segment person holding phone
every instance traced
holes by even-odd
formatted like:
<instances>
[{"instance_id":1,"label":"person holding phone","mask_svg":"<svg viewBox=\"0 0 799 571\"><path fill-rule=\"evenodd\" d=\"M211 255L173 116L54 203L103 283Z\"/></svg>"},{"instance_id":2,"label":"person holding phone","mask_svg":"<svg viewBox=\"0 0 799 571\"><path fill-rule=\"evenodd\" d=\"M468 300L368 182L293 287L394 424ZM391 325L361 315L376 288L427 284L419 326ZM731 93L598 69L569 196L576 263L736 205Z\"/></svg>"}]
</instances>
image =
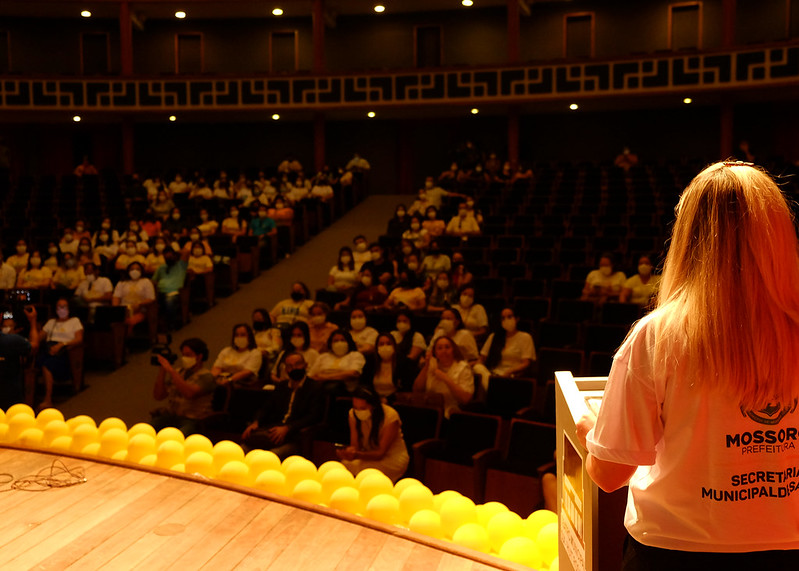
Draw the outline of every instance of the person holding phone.
<instances>
[{"instance_id":1,"label":"person holding phone","mask_svg":"<svg viewBox=\"0 0 799 571\"><path fill-rule=\"evenodd\" d=\"M20 334L24 331L18 324L16 316L11 312L7 311L3 313L2 325L0 331L0 408L5 410L14 404L24 402L25 398L23 370L23 361L39 349L39 335L36 310L32 305L28 305L23 308L24 317L28 320L29 332L28 340Z\"/></svg>"}]
</instances>

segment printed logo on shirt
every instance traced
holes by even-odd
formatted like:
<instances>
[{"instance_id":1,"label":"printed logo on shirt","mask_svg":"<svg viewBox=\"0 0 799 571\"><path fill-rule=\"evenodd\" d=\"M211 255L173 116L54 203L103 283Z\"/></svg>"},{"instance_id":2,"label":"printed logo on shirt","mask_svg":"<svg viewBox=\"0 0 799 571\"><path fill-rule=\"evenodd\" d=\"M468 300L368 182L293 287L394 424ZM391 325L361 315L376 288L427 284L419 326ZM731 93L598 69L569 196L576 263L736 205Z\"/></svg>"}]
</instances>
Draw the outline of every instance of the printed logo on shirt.
<instances>
[{"instance_id":1,"label":"printed logo on shirt","mask_svg":"<svg viewBox=\"0 0 799 571\"><path fill-rule=\"evenodd\" d=\"M799 429L794 426L788 426L778 429L759 429L732 434L726 434L726 448L739 448L742 454L763 453L779 453L794 449L796 440L799 435ZM741 407L742 415L761 425L772 426L778 425L786 415L794 413L797 407L797 400L793 400L790 406L784 406L777 402L770 403L761 410L747 410Z\"/></svg>"}]
</instances>

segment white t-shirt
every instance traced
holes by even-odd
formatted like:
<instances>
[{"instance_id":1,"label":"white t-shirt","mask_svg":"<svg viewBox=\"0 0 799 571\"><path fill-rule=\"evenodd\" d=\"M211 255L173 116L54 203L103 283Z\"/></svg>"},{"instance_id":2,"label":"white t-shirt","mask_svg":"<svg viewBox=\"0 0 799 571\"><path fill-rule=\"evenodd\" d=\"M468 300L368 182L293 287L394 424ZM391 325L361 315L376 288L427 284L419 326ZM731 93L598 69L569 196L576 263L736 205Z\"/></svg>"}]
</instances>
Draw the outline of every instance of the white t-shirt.
<instances>
[{"instance_id":1,"label":"white t-shirt","mask_svg":"<svg viewBox=\"0 0 799 571\"><path fill-rule=\"evenodd\" d=\"M342 270L336 265L331 268L329 275L333 277L334 280L333 285L338 289L343 289L355 287L358 283L360 279L359 273L354 269L350 270L346 268Z\"/></svg>"},{"instance_id":2,"label":"white t-shirt","mask_svg":"<svg viewBox=\"0 0 799 571\"><path fill-rule=\"evenodd\" d=\"M257 376L262 363L262 356L261 351L257 348L251 350L239 351L235 348L231 347L224 347L220 352L213 366L222 369L224 373L235 374L245 369L250 371Z\"/></svg>"},{"instance_id":3,"label":"white t-shirt","mask_svg":"<svg viewBox=\"0 0 799 571\"><path fill-rule=\"evenodd\" d=\"M517 331L514 335L506 338L505 346L502 349L500 361L491 371L494 375L505 375L511 370L521 365L522 361L528 359L532 361L536 361L536 355L533 340L530 334L523 331ZM490 351L494 337L494 333L491 333L482 348L481 355L487 357Z\"/></svg>"},{"instance_id":4,"label":"white t-shirt","mask_svg":"<svg viewBox=\"0 0 799 571\"><path fill-rule=\"evenodd\" d=\"M639 273L626 280L622 287L632 290L630 302L640 305L646 305L658 287L661 279L661 275L651 275L648 283L644 284L641 279Z\"/></svg>"},{"instance_id":5,"label":"white t-shirt","mask_svg":"<svg viewBox=\"0 0 799 571\"><path fill-rule=\"evenodd\" d=\"M95 307L103 304L96 300L113 291L113 286L111 282L108 278L100 276L91 282L85 278L78 286L75 292L75 297L79 297L87 301L90 307Z\"/></svg>"},{"instance_id":6,"label":"white t-shirt","mask_svg":"<svg viewBox=\"0 0 799 571\"><path fill-rule=\"evenodd\" d=\"M485 308L479 304L472 304L469 308L465 308L458 305L453 306L453 309L457 310L460 314L464 327L473 333L483 327L488 327L488 317Z\"/></svg>"},{"instance_id":7,"label":"white t-shirt","mask_svg":"<svg viewBox=\"0 0 799 571\"><path fill-rule=\"evenodd\" d=\"M352 351L342 357L338 357L329 352L320 354L319 356L309 368L307 373L308 377L315 379L320 372L327 371L357 371L360 375L365 364L365 358L359 351ZM357 381L346 381L347 389L351 391L355 389L357 385Z\"/></svg>"},{"instance_id":8,"label":"white t-shirt","mask_svg":"<svg viewBox=\"0 0 799 571\"><path fill-rule=\"evenodd\" d=\"M413 334L411 345L413 347L417 347L423 350L423 351L427 349L427 345L424 339L424 336L420 332L416 331ZM403 341L404 335L398 331L394 329L391 333L395 340L398 345Z\"/></svg>"},{"instance_id":9,"label":"white t-shirt","mask_svg":"<svg viewBox=\"0 0 799 571\"><path fill-rule=\"evenodd\" d=\"M593 270L587 275L586 282L593 287L599 286L604 287L609 287L612 293L616 294L620 293L622 287L627 278L623 272L616 272L608 276L603 275L600 270Z\"/></svg>"},{"instance_id":10,"label":"white t-shirt","mask_svg":"<svg viewBox=\"0 0 799 571\"><path fill-rule=\"evenodd\" d=\"M298 319L307 320L310 308L314 302L310 300L295 301L289 298L279 302L275 305L271 312L271 316L274 322L279 323L290 324Z\"/></svg>"},{"instance_id":11,"label":"white t-shirt","mask_svg":"<svg viewBox=\"0 0 799 571\"><path fill-rule=\"evenodd\" d=\"M450 390L446 383L434 375L429 367L426 383L426 391L438 393L442 394L444 399L444 416L449 419L451 412L459 410L459 402ZM457 386L473 394L474 390L474 378L471 369L466 361L456 361L447 369L442 369L446 374L452 378Z\"/></svg>"},{"instance_id":12,"label":"white t-shirt","mask_svg":"<svg viewBox=\"0 0 799 571\"><path fill-rule=\"evenodd\" d=\"M122 305L128 305L139 304L150 301L155 300L155 291L152 283L149 279L143 278L135 280L118 281L112 297L120 298Z\"/></svg>"},{"instance_id":13,"label":"white t-shirt","mask_svg":"<svg viewBox=\"0 0 799 571\"><path fill-rule=\"evenodd\" d=\"M672 359L667 371L652 359L655 337L651 314L640 321L615 355L596 426L587 436L588 450L599 459L639 467L630 481L625 524L630 534L640 543L662 548L687 551L738 552L799 548L799 414L795 403L782 407L779 402L761 411L745 411L722 390L714 391L692 382L679 358Z\"/></svg>"},{"instance_id":14,"label":"white t-shirt","mask_svg":"<svg viewBox=\"0 0 799 571\"><path fill-rule=\"evenodd\" d=\"M51 319L47 321L43 328L46 341L51 341L61 343L68 343L73 341L77 332L83 330L83 326L77 317L71 317L62 322L55 319Z\"/></svg>"},{"instance_id":15,"label":"white t-shirt","mask_svg":"<svg viewBox=\"0 0 799 571\"><path fill-rule=\"evenodd\" d=\"M0 263L0 289L13 289L16 284L16 272L10 264L4 263Z\"/></svg>"}]
</instances>

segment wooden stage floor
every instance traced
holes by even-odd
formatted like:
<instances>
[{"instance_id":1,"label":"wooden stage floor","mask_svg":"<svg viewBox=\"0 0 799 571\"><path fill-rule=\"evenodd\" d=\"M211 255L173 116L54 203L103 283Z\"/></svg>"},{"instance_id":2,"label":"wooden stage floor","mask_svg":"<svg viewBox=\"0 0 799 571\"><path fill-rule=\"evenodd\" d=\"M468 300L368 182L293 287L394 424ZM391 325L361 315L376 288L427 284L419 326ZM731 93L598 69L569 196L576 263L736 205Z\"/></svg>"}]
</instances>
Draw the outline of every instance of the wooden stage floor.
<instances>
[{"instance_id":1,"label":"wooden stage floor","mask_svg":"<svg viewBox=\"0 0 799 571\"><path fill-rule=\"evenodd\" d=\"M167 569L269 569L298 571L335 569L442 570L523 569L513 564L422 536L394 526L388 526L332 510L225 484L213 484L156 470L133 469L117 463L0 447L0 471L21 478L49 468L54 459L61 458L69 469L83 467L87 481L80 485L37 492L17 490L0 492L0 569L75 569L152 570Z\"/></svg>"}]
</instances>

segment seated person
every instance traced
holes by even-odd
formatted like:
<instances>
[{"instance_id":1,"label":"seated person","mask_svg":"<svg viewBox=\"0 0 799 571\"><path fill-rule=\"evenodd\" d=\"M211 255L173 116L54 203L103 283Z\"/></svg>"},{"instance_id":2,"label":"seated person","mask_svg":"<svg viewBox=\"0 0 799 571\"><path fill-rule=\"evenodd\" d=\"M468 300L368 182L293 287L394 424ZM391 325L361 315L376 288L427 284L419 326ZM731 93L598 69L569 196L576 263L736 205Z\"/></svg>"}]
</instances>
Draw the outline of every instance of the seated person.
<instances>
[{"instance_id":1,"label":"seated person","mask_svg":"<svg viewBox=\"0 0 799 571\"><path fill-rule=\"evenodd\" d=\"M464 262L464 258L462 253L457 251L452 254L451 261L451 268L449 272L450 277L453 287L460 289L472 282L474 276L467 268Z\"/></svg>"},{"instance_id":2,"label":"seated person","mask_svg":"<svg viewBox=\"0 0 799 571\"><path fill-rule=\"evenodd\" d=\"M165 221L168 217L175 205L174 203L165 190L159 190L155 200L152 202L151 209L155 217L161 221Z\"/></svg>"},{"instance_id":3,"label":"seated person","mask_svg":"<svg viewBox=\"0 0 799 571\"><path fill-rule=\"evenodd\" d=\"M269 313L266 309L258 308L252 311L252 326L257 348L261 351L262 357L262 364L261 371L271 371L276 358L283 348L283 341L281 333L279 329L272 326L272 322Z\"/></svg>"},{"instance_id":4,"label":"seated person","mask_svg":"<svg viewBox=\"0 0 799 571\"><path fill-rule=\"evenodd\" d=\"M413 313L406 308L397 311L396 330L391 332L396 342L398 354L407 358L415 364L420 356L426 351L427 347L424 337L419 331L413 328Z\"/></svg>"},{"instance_id":5,"label":"seated person","mask_svg":"<svg viewBox=\"0 0 799 571\"><path fill-rule=\"evenodd\" d=\"M69 253L73 255L73 256L77 254L79 242L75 239L73 230L67 227L64 231L63 236L59 244L59 249L62 254Z\"/></svg>"},{"instance_id":6,"label":"seated person","mask_svg":"<svg viewBox=\"0 0 799 571\"><path fill-rule=\"evenodd\" d=\"M306 376L307 366L301 353L292 352L285 357L285 366L288 382L279 383L264 408L259 411L254 421L248 425L241 437L248 448L270 450L278 455L281 459L298 452L297 443L302 429L322 421L325 398L320 386Z\"/></svg>"},{"instance_id":7,"label":"seated person","mask_svg":"<svg viewBox=\"0 0 799 571\"><path fill-rule=\"evenodd\" d=\"M422 393L437 393L443 395L444 403L444 416L448 419L453 411L458 411L460 406L469 403L474 393L474 381L472 372L468 362L464 360L456 344L449 337L443 336L435 340L422 368L414 382L414 391Z\"/></svg>"},{"instance_id":8,"label":"seated person","mask_svg":"<svg viewBox=\"0 0 799 571\"><path fill-rule=\"evenodd\" d=\"M347 245L339 249L338 263L330 269L328 280L328 290L346 293L353 290L359 281L359 274L356 270L352 251Z\"/></svg>"},{"instance_id":9,"label":"seated person","mask_svg":"<svg viewBox=\"0 0 799 571\"><path fill-rule=\"evenodd\" d=\"M182 248L182 253L191 253L195 244L199 244L202 246L204 254L209 256L213 256L213 252L210 244L202 232L199 227L193 227L189 233L189 239L184 244Z\"/></svg>"},{"instance_id":10,"label":"seated person","mask_svg":"<svg viewBox=\"0 0 799 571\"><path fill-rule=\"evenodd\" d=\"M426 220L423 221L422 225L423 229L427 232L431 241L445 233L446 225L444 221L438 218L438 209L434 206L429 206L426 210Z\"/></svg>"},{"instance_id":11,"label":"seated person","mask_svg":"<svg viewBox=\"0 0 799 571\"><path fill-rule=\"evenodd\" d=\"M171 211L169 216L162 225L163 231L168 232L175 237L183 237L187 234L188 228L187 222L183 217L179 208L174 207Z\"/></svg>"},{"instance_id":12,"label":"seated person","mask_svg":"<svg viewBox=\"0 0 799 571\"><path fill-rule=\"evenodd\" d=\"M154 274L159 267L165 264L164 252L168 246L166 241L163 237L157 237L153 246L153 250L148 253L145 258L145 271L148 276Z\"/></svg>"},{"instance_id":13,"label":"seated person","mask_svg":"<svg viewBox=\"0 0 799 571\"><path fill-rule=\"evenodd\" d=\"M623 272L619 271L614 272L613 254L609 253L603 253L600 258L599 263L599 269L590 271L587 277L581 299L595 301L599 303L604 303L605 301L618 299L622 288L627 278Z\"/></svg>"},{"instance_id":14,"label":"seated person","mask_svg":"<svg viewBox=\"0 0 799 571\"><path fill-rule=\"evenodd\" d=\"M648 305L652 297L656 292L660 283L661 276L653 274L653 265L651 256L643 255L638 259L638 272L624 282L620 296L619 301L623 303L634 303L643 306Z\"/></svg>"},{"instance_id":15,"label":"seated person","mask_svg":"<svg viewBox=\"0 0 799 571\"><path fill-rule=\"evenodd\" d=\"M81 268L86 263L95 261L99 262L99 258L95 258L90 238L88 237L84 237L79 240L77 258L78 264Z\"/></svg>"},{"instance_id":16,"label":"seated person","mask_svg":"<svg viewBox=\"0 0 799 571\"><path fill-rule=\"evenodd\" d=\"M276 197L272 208L268 210L268 216L274 220L277 225L289 225L292 223L294 216L294 209L289 205L283 196Z\"/></svg>"},{"instance_id":17,"label":"seated person","mask_svg":"<svg viewBox=\"0 0 799 571\"><path fill-rule=\"evenodd\" d=\"M407 469L409 462L409 456L401 431L401 420L396 410L381 402L380 397L368 389L360 386L353 395L352 408L349 413L350 445L337 451L337 455L344 465L355 475L367 468L378 469L394 482L401 478Z\"/></svg>"},{"instance_id":18,"label":"seated person","mask_svg":"<svg viewBox=\"0 0 799 571\"><path fill-rule=\"evenodd\" d=\"M404 307L414 311L422 311L426 306L426 296L418 281L417 275L408 269L404 269L399 272L399 278L397 282L397 287L393 289L384 303L384 307L391 311Z\"/></svg>"},{"instance_id":19,"label":"seated person","mask_svg":"<svg viewBox=\"0 0 799 571\"><path fill-rule=\"evenodd\" d=\"M390 333L382 333L377 336L376 351L368 355L361 379L361 385L370 387L385 402L392 402L397 392L408 392L412 390L414 380L418 372L418 367L405 356L398 351L395 339Z\"/></svg>"},{"instance_id":20,"label":"seated person","mask_svg":"<svg viewBox=\"0 0 799 571\"><path fill-rule=\"evenodd\" d=\"M374 277L376 277L381 284L388 288L392 286L396 278L398 268L396 262L388 259L382 246L377 243L370 244L371 260L363 264L360 270L369 269Z\"/></svg>"},{"instance_id":21,"label":"seated person","mask_svg":"<svg viewBox=\"0 0 799 571\"><path fill-rule=\"evenodd\" d=\"M179 257L178 253L169 246L163 252L165 263L158 268L153 276L152 280L158 294L159 306L165 313L167 326L176 329L181 325L181 311L180 290L184 287L186 278L188 265L186 260Z\"/></svg>"},{"instance_id":22,"label":"seated person","mask_svg":"<svg viewBox=\"0 0 799 571\"><path fill-rule=\"evenodd\" d=\"M216 220L211 217L207 209L204 208L199 211L200 223L196 228L201 231L202 238L216 234L219 224ZM195 237L190 237L191 241L196 241Z\"/></svg>"},{"instance_id":23,"label":"seated person","mask_svg":"<svg viewBox=\"0 0 799 571\"><path fill-rule=\"evenodd\" d=\"M213 198L213 191L208 185L203 177L200 177L194 185L190 192L189 197L190 200L195 199L209 200Z\"/></svg>"},{"instance_id":24,"label":"seated person","mask_svg":"<svg viewBox=\"0 0 799 571\"><path fill-rule=\"evenodd\" d=\"M276 221L268 216L268 209L263 205L259 205L257 213L257 217L251 218L249 226L249 232L251 236L259 237L259 242L263 243L267 236L277 236Z\"/></svg>"},{"instance_id":25,"label":"seated person","mask_svg":"<svg viewBox=\"0 0 799 571\"><path fill-rule=\"evenodd\" d=\"M459 205L458 215L453 217L448 224L445 231L448 235L464 237L465 236L479 235L481 232L477 221L474 216L470 216L464 202Z\"/></svg>"},{"instance_id":26,"label":"seated person","mask_svg":"<svg viewBox=\"0 0 799 571\"><path fill-rule=\"evenodd\" d=\"M241 323L233 326L231 346L226 347L221 350L211 370L218 384L224 385L229 383L238 388L259 388L263 384L257 379L262 363L261 351L257 348L253 332L249 325Z\"/></svg>"},{"instance_id":27,"label":"seated person","mask_svg":"<svg viewBox=\"0 0 799 571\"><path fill-rule=\"evenodd\" d=\"M101 229L96 236L96 239L94 243L94 249L95 259L99 259L101 264L106 260L115 259L119 252L119 247L116 242L113 241L108 229Z\"/></svg>"},{"instance_id":28,"label":"seated person","mask_svg":"<svg viewBox=\"0 0 799 571\"><path fill-rule=\"evenodd\" d=\"M75 225L74 232L74 238L79 241L85 238L89 239L91 242L91 234L87 228L84 220L77 220Z\"/></svg>"},{"instance_id":29,"label":"seated person","mask_svg":"<svg viewBox=\"0 0 799 571\"><path fill-rule=\"evenodd\" d=\"M360 272L364 264L372 259L367 239L362 235L357 235L353 240L354 250L353 254L355 265L355 270Z\"/></svg>"},{"instance_id":30,"label":"seated person","mask_svg":"<svg viewBox=\"0 0 799 571\"><path fill-rule=\"evenodd\" d=\"M523 376L531 374L531 366L536 360L535 346L531 334L518 330L518 320L511 308L504 308L501 313L501 322L502 330L490 334L481 351L479 364L474 367L474 372L481 375L484 390L488 388L488 379L489 375L506 376Z\"/></svg>"},{"instance_id":31,"label":"seated person","mask_svg":"<svg viewBox=\"0 0 799 571\"><path fill-rule=\"evenodd\" d=\"M145 320L148 306L156 301L155 289L152 282L148 279L143 277L143 265L138 262L132 262L127 268L127 275L129 279L120 280L115 287L112 298L112 306L126 306L128 310L126 320L128 328L128 334L131 334L134 327Z\"/></svg>"},{"instance_id":32,"label":"seated person","mask_svg":"<svg viewBox=\"0 0 799 571\"><path fill-rule=\"evenodd\" d=\"M12 266L4 261L2 252L0 249L0 290L14 289L16 285L17 273Z\"/></svg>"},{"instance_id":33,"label":"seated person","mask_svg":"<svg viewBox=\"0 0 799 571\"><path fill-rule=\"evenodd\" d=\"M79 283L74 295L79 305L86 306L93 308L103 305L110 305L113 297L113 286L110 280L106 277L101 276L98 268L94 263L90 262L83 265L85 278Z\"/></svg>"},{"instance_id":34,"label":"seated person","mask_svg":"<svg viewBox=\"0 0 799 571\"><path fill-rule=\"evenodd\" d=\"M34 305L24 306L24 315L28 323L29 339L25 339L22 324L16 323L23 320L21 316L13 316L7 312L2 313L2 321L0 325L0 378L4 382L0 382L0 408L7 410L12 405L25 402L24 361L39 349L39 334L36 311Z\"/></svg>"},{"instance_id":35,"label":"seated person","mask_svg":"<svg viewBox=\"0 0 799 571\"><path fill-rule=\"evenodd\" d=\"M61 258L60 251L56 242L51 241L48 244L46 257L44 257L44 261L42 265L47 268L51 270L51 273L56 271L61 264Z\"/></svg>"},{"instance_id":36,"label":"seated person","mask_svg":"<svg viewBox=\"0 0 799 571\"><path fill-rule=\"evenodd\" d=\"M442 272L449 272L451 268L452 264L450 257L442 253L439 244L437 240L432 240L428 251L428 255L423 258L422 262L421 271L426 279L433 279Z\"/></svg>"},{"instance_id":37,"label":"seated person","mask_svg":"<svg viewBox=\"0 0 799 571\"><path fill-rule=\"evenodd\" d=\"M451 308L444 310L441 314L441 319L438 326L435 330L431 342L431 348L436 339L442 336L449 337L458 347L463 357L472 364L476 362L479 358L478 350L475 339L471 332L464 328L459 312Z\"/></svg>"},{"instance_id":38,"label":"seated person","mask_svg":"<svg viewBox=\"0 0 799 571\"><path fill-rule=\"evenodd\" d=\"M327 320L330 310L329 306L322 302L316 302L310 307L308 320L310 335L310 347L320 353L327 350L327 342L331 333L338 329L338 326L332 323Z\"/></svg>"},{"instance_id":39,"label":"seated person","mask_svg":"<svg viewBox=\"0 0 799 571\"><path fill-rule=\"evenodd\" d=\"M167 400L167 406L152 412L151 424L157 431L169 426L178 428L186 436L199 432L199 422L213 413L212 404L213 395L216 385L214 377L205 365L209 355L206 343L198 338L190 338L183 341L180 346L181 358L175 366L162 356L157 356L160 366L156 382L153 389L153 398L158 401Z\"/></svg>"},{"instance_id":40,"label":"seated person","mask_svg":"<svg viewBox=\"0 0 799 571\"><path fill-rule=\"evenodd\" d=\"M28 258L28 266L17 272L17 288L24 289L41 289L50 288L53 275L51 269L42 265L42 259L41 255L38 251L34 251Z\"/></svg>"},{"instance_id":41,"label":"seated person","mask_svg":"<svg viewBox=\"0 0 799 571\"><path fill-rule=\"evenodd\" d=\"M428 246L430 236L427 231L422 226L422 219L417 215L413 215L410 219L409 228L402 233L402 238L405 239L411 240L417 249L422 250Z\"/></svg>"},{"instance_id":42,"label":"seated person","mask_svg":"<svg viewBox=\"0 0 799 571\"><path fill-rule=\"evenodd\" d=\"M290 298L282 300L275 305L271 312L271 316L274 323L279 327L284 328L289 325L300 319L307 321L309 314L309 310L313 303L309 289L304 283L299 281L293 283L290 295Z\"/></svg>"},{"instance_id":43,"label":"seated person","mask_svg":"<svg viewBox=\"0 0 799 571\"><path fill-rule=\"evenodd\" d=\"M340 329L330 335L328 342L328 352L322 353L310 369L308 375L316 381L324 383L330 392L335 392L342 384L348 393L353 392L357 386L365 363L365 358L357 349L356 345L347 331Z\"/></svg>"},{"instance_id":44,"label":"seated person","mask_svg":"<svg viewBox=\"0 0 799 571\"><path fill-rule=\"evenodd\" d=\"M365 354L374 350L376 340L378 333L376 329L367 325L367 321L366 316L363 310L356 308L350 312L350 334L356 345L358 351Z\"/></svg>"},{"instance_id":45,"label":"seated person","mask_svg":"<svg viewBox=\"0 0 799 571\"><path fill-rule=\"evenodd\" d=\"M486 310L482 305L474 303L475 297L475 288L471 285L467 285L461 288L459 298L459 303L453 307L460 315L465 328L473 334L477 340L481 338L488 332L488 318Z\"/></svg>"},{"instance_id":46,"label":"seated person","mask_svg":"<svg viewBox=\"0 0 799 571\"><path fill-rule=\"evenodd\" d=\"M271 372L271 379L276 383L289 380L285 368L285 358L293 352L301 353L308 367L312 367L318 358L320 353L310 346L310 333L308 324L304 321L297 321L289 326L288 335L288 345L277 357Z\"/></svg>"},{"instance_id":47,"label":"seated person","mask_svg":"<svg viewBox=\"0 0 799 571\"><path fill-rule=\"evenodd\" d=\"M187 261L187 271L193 275L201 275L209 273L213 271L214 265L210 255L207 254L202 243L200 241L187 243L190 247L190 254Z\"/></svg>"},{"instance_id":48,"label":"seated person","mask_svg":"<svg viewBox=\"0 0 799 571\"><path fill-rule=\"evenodd\" d=\"M124 270L130 266L133 262L140 264L143 271L144 269L146 260L144 256L139 253L136 242L132 240L129 240L124 243L124 248L120 248L120 252L114 263L115 270Z\"/></svg>"},{"instance_id":49,"label":"seated person","mask_svg":"<svg viewBox=\"0 0 799 571\"><path fill-rule=\"evenodd\" d=\"M457 290L452 286L450 278L447 272L441 271L436 277L427 300L427 313L439 313L456 302L458 295Z\"/></svg>"},{"instance_id":50,"label":"seated person","mask_svg":"<svg viewBox=\"0 0 799 571\"><path fill-rule=\"evenodd\" d=\"M235 243L240 236L246 236L248 232L248 226L246 221L239 216L240 213L238 207L233 206L230 210L230 216L224 219L221 226L221 232L222 234L231 236L233 242Z\"/></svg>"},{"instance_id":51,"label":"seated person","mask_svg":"<svg viewBox=\"0 0 799 571\"><path fill-rule=\"evenodd\" d=\"M386 233L389 236L393 238L400 238L409 227L410 223L410 219L407 213L407 210L404 204L399 204L396 208L394 216L389 220Z\"/></svg>"},{"instance_id":52,"label":"seated person","mask_svg":"<svg viewBox=\"0 0 799 571\"><path fill-rule=\"evenodd\" d=\"M417 194L417 198L410 206L408 210L408 214L415 215L417 214L421 216L425 215L427 208L432 205L432 203L427 194L426 189L419 189Z\"/></svg>"},{"instance_id":53,"label":"seated person","mask_svg":"<svg viewBox=\"0 0 799 571\"><path fill-rule=\"evenodd\" d=\"M367 311L373 311L379 308L385 301L388 296L388 293L384 285L374 280L372 272L369 268L363 268L360 273L360 282L344 301L336 304L335 309L338 310L349 308L357 308Z\"/></svg>"},{"instance_id":54,"label":"seated person","mask_svg":"<svg viewBox=\"0 0 799 571\"><path fill-rule=\"evenodd\" d=\"M44 341L42 345L42 351L38 363L41 368L45 383L45 395L39 406L40 410L52 407L52 395L54 380L63 381L71 379L71 371L68 348L75 345L80 345L83 341L83 326L77 317L70 317L68 299L62 298L56 302L56 317L47 321L43 327L40 339Z\"/></svg>"},{"instance_id":55,"label":"seated person","mask_svg":"<svg viewBox=\"0 0 799 571\"><path fill-rule=\"evenodd\" d=\"M7 258L7 263L16 271L17 275L23 270L28 267L29 257L28 248L24 238L17 241L15 254Z\"/></svg>"}]
</instances>

